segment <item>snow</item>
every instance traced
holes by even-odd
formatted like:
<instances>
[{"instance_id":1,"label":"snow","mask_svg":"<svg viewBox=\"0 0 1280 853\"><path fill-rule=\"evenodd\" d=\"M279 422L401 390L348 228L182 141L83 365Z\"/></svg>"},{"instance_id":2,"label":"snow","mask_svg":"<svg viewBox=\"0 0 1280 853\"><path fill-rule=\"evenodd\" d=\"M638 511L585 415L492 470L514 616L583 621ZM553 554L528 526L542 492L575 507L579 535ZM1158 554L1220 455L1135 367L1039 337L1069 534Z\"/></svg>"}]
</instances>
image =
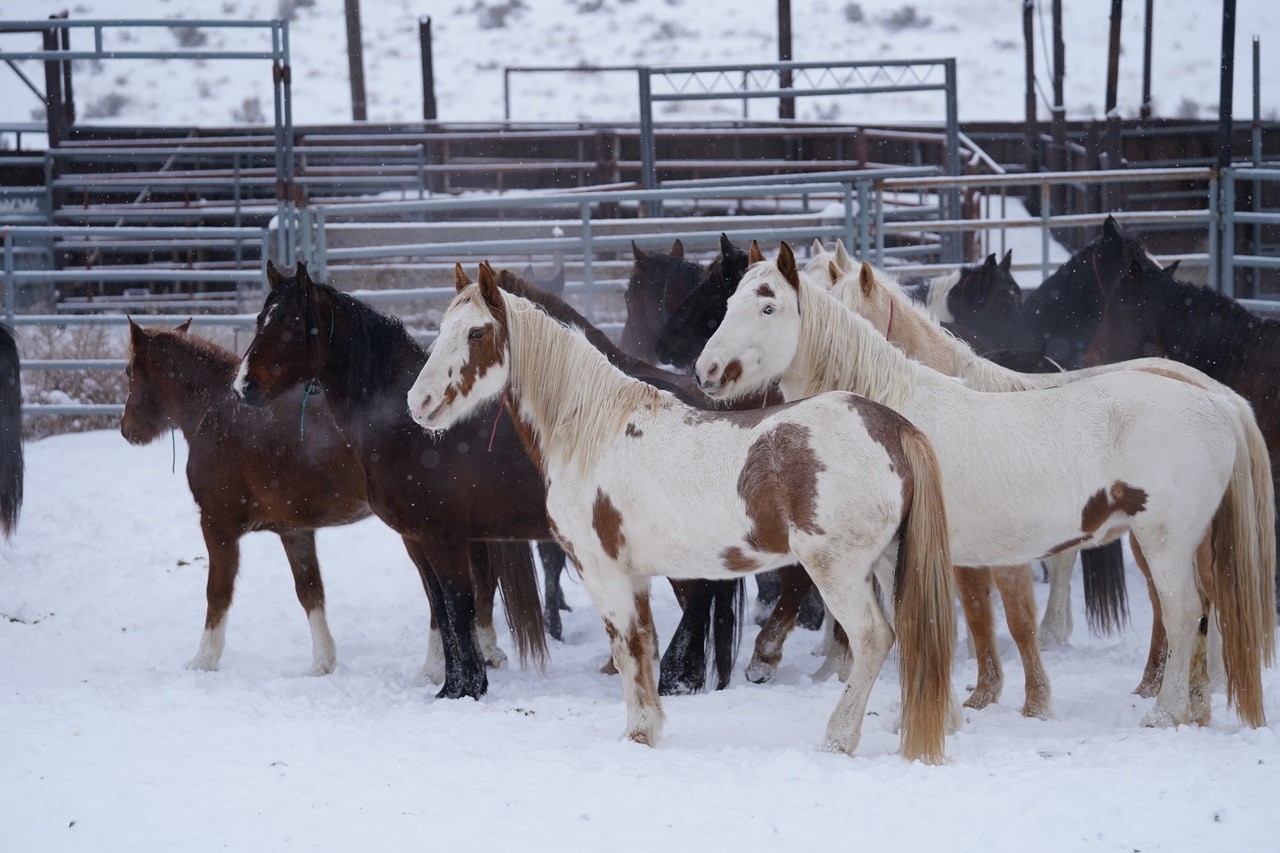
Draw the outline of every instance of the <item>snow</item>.
<instances>
[{"instance_id":1,"label":"snow","mask_svg":"<svg viewBox=\"0 0 1280 853\"><path fill-rule=\"evenodd\" d=\"M452 122L501 120L503 68L518 65L648 65L770 62L777 58L775 3L731 0L487 0L426 5L405 0L365 1L361 7L369 117L372 122L415 121L423 114L417 18L431 14L439 117ZM1024 58L1020 5L1012 0L960 0L950 3L891 0L793 0L793 55L798 62L956 57L961 120L1018 120L1023 118ZM266 62L117 61L78 64L74 83L81 122L203 125L255 123L246 100L256 98L261 122L271 115L270 73ZM351 117L344 20L339 2L300 3L295 0L131 0L126 11L134 18L270 18L296 6L290 29L295 123L343 122ZM1152 78L1156 116L1216 117L1222 5L1212 0L1162 0L1156 6ZM513 75L512 119L532 121L634 121L638 114L634 73ZM1066 107L1070 118L1101 118L1105 89L1109 0L1078 0L1064 5ZM1238 0L1234 115L1251 116L1251 38L1263 36L1263 117L1276 118L1280 57L1268 36L1280 31L1280 5L1268 0ZM891 96L800 99L799 116L851 122L941 121L942 99L938 93L902 93ZM1136 116L1141 99L1143 2L1124 4L1118 107L1125 117ZM41 104L7 69L1 69L0 114L10 121L28 121ZM1048 118L1050 3L1041 1L1036 26L1036 64L1041 92L1040 117ZM740 101L666 105L659 118L736 118L742 113ZM107 30L106 47L177 48L177 36L165 28L128 36ZM206 30L206 48L268 46L267 34ZM0 18L37 18L68 7L64 0L37 0L35 4L0 3ZM120 17L119 0L79 0L70 6L76 19ZM0 36L0 49L37 49L36 35ZM893 29L886 21L910 7L924 25ZM752 107L752 117L776 118L775 102L760 101ZM26 62L27 76L42 82L42 69ZM81 31L72 44L88 45L89 35ZM504 18L492 11L513 7ZM850 20L854 6L863 20Z\"/></svg>"},{"instance_id":2,"label":"snow","mask_svg":"<svg viewBox=\"0 0 1280 853\"><path fill-rule=\"evenodd\" d=\"M428 615L421 587L396 537L376 520L318 533L339 664L333 676L306 677L310 637L280 547L270 533L248 535L221 672L184 670L199 638L204 609L205 552L184 477L185 443L130 447L115 431L60 436L28 444L27 502L15 542L0 549L0 829L5 850L390 849L459 846L467 850L552 849L824 849L834 843L874 850L1257 850L1273 844L1280 761L1275 727L1245 731L1217 695L1209 728L1142 729L1138 723L1153 701L1132 696L1145 656L1150 609L1132 566L1133 624L1121 639L1096 640L1084 629L1078 578L1073 644L1045 653L1054 689L1054 719L1022 719L1022 673L1010 639L1001 632L1007 682L1001 704L967 714L963 730L948 739L947 766L908 764L895 754L896 668L888 665L873 693L863 740L853 758L817 750L839 687L810 681L817 635L799 630L788 645L777 684L751 685L739 673L723 693L666 699L667 735L653 750L619 740L625 715L618 681L596 672L606 655L606 638L579 582L567 582L566 643L555 644L547 672L494 670L484 700L436 701L433 689L410 686L425 653ZM668 637L677 616L673 597L655 595L660 634ZM1280 675L1264 673L1266 708L1280 716ZM976 663L960 659L954 670L959 688L973 684Z\"/></svg>"}]
</instances>

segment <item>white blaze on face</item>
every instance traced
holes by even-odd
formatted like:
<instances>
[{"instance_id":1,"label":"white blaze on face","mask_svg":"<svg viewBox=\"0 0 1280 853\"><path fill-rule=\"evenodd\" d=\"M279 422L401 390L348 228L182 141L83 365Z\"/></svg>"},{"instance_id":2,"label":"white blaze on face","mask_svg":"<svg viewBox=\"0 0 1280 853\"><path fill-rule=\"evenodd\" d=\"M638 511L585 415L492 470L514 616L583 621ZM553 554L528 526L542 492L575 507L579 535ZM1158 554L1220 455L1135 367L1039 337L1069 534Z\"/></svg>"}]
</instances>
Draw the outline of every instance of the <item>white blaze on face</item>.
<instances>
[{"instance_id":1,"label":"white blaze on face","mask_svg":"<svg viewBox=\"0 0 1280 853\"><path fill-rule=\"evenodd\" d=\"M248 364L246 355L240 362L232 387L237 396L244 399L244 388L247 377Z\"/></svg>"},{"instance_id":2,"label":"white blaze on face","mask_svg":"<svg viewBox=\"0 0 1280 853\"><path fill-rule=\"evenodd\" d=\"M491 352L493 335L498 332L491 316L469 299L454 303L442 318L440 330L427 361L406 397L410 416L422 427L431 430L444 430L464 419L483 401L490 399L500 393L506 382L506 371L499 365L478 366L469 363L476 350ZM469 337L475 330L482 330L484 336L479 343Z\"/></svg>"}]
</instances>

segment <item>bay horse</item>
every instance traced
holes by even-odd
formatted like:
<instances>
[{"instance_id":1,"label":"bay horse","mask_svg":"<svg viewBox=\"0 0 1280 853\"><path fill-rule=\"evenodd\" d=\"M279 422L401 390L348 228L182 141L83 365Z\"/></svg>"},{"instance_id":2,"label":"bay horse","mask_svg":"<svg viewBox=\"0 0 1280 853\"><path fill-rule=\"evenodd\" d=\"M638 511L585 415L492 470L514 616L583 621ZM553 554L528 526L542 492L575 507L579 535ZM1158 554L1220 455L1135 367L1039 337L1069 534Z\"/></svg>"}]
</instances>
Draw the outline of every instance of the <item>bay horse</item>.
<instances>
[{"instance_id":1,"label":"bay horse","mask_svg":"<svg viewBox=\"0 0 1280 853\"><path fill-rule=\"evenodd\" d=\"M776 262L757 260L740 283L722 323L696 363L695 374L705 394L718 398L733 397L776 381L788 401L836 389L858 392L903 414L930 438L942 468L954 563L961 565L1018 565L1072 547L1096 544L1130 533L1159 593L1169 649L1163 683L1144 725L1165 726L1208 721L1210 713L1205 653L1208 601L1196 569L1196 550L1207 534L1213 537L1212 581L1224 648L1227 699L1247 726L1265 725L1260 668L1273 659L1275 640L1273 506L1264 480L1256 485L1250 444L1233 401L1170 376L1125 369L1031 392L984 393L911 360L862 317L798 272L792 250L783 242Z\"/></svg>"},{"instance_id":2,"label":"bay horse","mask_svg":"<svg viewBox=\"0 0 1280 853\"><path fill-rule=\"evenodd\" d=\"M716 689L724 689L730 681L740 639L745 584L741 578L730 581L671 581L682 610L681 621L659 665L659 694L664 695L698 692L704 688L704 674L709 662L716 672ZM505 269L494 274L490 267L489 272L502 290L527 299L561 324L580 330L586 339L616 367L631 376L673 393L690 405L706 407L707 400L693 387L688 375L674 374L649 364L624 352L565 301ZM455 269L455 284L460 289L471 283L458 265ZM749 400L748 404L754 408L764 401Z\"/></svg>"},{"instance_id":3,"label":"bay horse","mask_svg":"<svg viewBox=\"0 0 1280 853\"><path fill-rule=\"evenodd\" d=\"M1145 254L1128 248L1119 282L1110 289L1104 309L1086 354L1087 364L1096 365L1145 356L1158 356L1188 365L1237 391L1251 404L1269 451L1272 480L1280 483L1280 322L1256 316L1233 299L1211 290L1177 281L1170 272L1144 264Z\"/></svg>"},{"instance_id":4,"label":"bay horse","mask_svg":"<svg viewBox=\"0 0 1280 853\"><path fill-rule=\"evenodd\" d=\"M1264 501L1269 477L1269 461L1264 439L1247 401L1227 387L1195 369L1162 359L1141 359L1083 371L1058 372L1051 374L1023 374L976 355L962 342L947 333L927 312L912 310L914 306L894 280L863 263L855 276L840 276L831 294L849 309L858 312L889 340L910 356L941 373L958 376L971 388L990 393L1048 388L1117 370L1142 370L1176 378L1221 395L1234 406L1248 441L1251 474ZM1160 600L1152 593L1154 614L1150 655L1137 693L1151 697L1158 690L1164 665L1165 637L1160 618ZM1197 558L1197 570L1207 572L1209 542L1202 543L1203 559ZM1052 569L1063 568L1056 562L1071 552L1067 551L1050 559ZM1212 579L1202 579L1208 590ZM1064 567L1069 576L1070 561ZM1086 583L1086 597L1092 592Z\"/></svg>"},{"instance_id":5,"label":"bay horse","mask_svg":"<svg viewBox=\"0 0 1280 853\"><path fill-rule=\"evenodd\" d=\"M679 308L690 291L697 285L702 273L702 267L694 261L686 260L682 241L675 239L670 253L643 251L633 240L632 245L634 265L624 296L626 307L626 320L618 343L622 350L646 362L657 363L659 359L653 345L664 324Z\"/></svg>"},{"instance_id":6,"label":"bay horse","mask_svg":"<svg viewBox=\"0 0 1280 853\"><path fill-rule=\"evenodd\" d=\"M336 664L336 647L325 616L325 595L315 544L315 528L348 524L369 515L364 474L356 454L338 430L322 394L303 407L301 388L281 396L263 409L241 406L230 389L240 357L213 343L188 333L190 320L173 329L141 328L130 319L130 357L127 365L128 393L119 429L133 446L153 443L171 429L180 429L189 447L186 469L187 482L200 512L200 525L208 553L207 610L199 648L187 668L209 671L218 669L225 646L226 623L239 567L239 540L248 532L268 529L280 537L311 632L312 660L307 675L331 674ZM489 664L498 666L505 656L498 647L492 624L494 589L488 551L482 545L471 550L477 568L478 638Z\"/></svg>"},{"instance_id":7,"label":"bay horse","mask_svg":"<svg viewBox=\"0 0 1280 853\"><path fill-rule=\"evenodd\" d=\"M653 683L648 582L650 576L731 578L796 562L804 564L856 646L853 671L827 727L825 748L850 753L857 747L869 692L890 650L894 636L871 585L872 566L883 552L898 545L894 590L902 680L901 753L909 759L940 762L951 704L950 665L954 636L946 524L936 461L925 437L903 418L854 394L832 394L782 407L729 413L694 409L673 395L623 374L586 340L527 301L499 289L490 270L481 266L478 284L465 286L446 311L432 352L406 399L424 434L443 435L470 419L483 417L489 399L505 398L547 486L547 505L557 537L572 556L603 619L621 674L628 713L627 738L653 746L662 734L664 715Z\"/></svg>"},{"instance_id":8,"label":"bay horse","mask_svg":"<svg viewBox=\"0 0 1280 853\"><path fill-rule=\"evenodd\" d=\"M510 422L491 406L488 423L457 430L443 442L424 441L403 407L403 396L427 356L398 320L382 315L352 297L312 280L301 262L292 275L269 275L270 290L257 320L257 331L230 384L239 398L254 407L268 404L287 392L300 389L303 397L322 387L340 434L351 445L364 474L370 509L402 537L408 554L422 577L440 633L444 679L438 698L481 697L489 687L484 661L473 639L476 605L470 560L470 543L504 540L511 555L505 580L519 591L509 603L510 625L522 659L545 660L546 645L531 553L526 542L549 537L540 480L522 450Z\"/></svg>"},{"instance_id":9,"label":"bay horse","mask_svg":"<svg viewBox=\"0 0 1280 853\"><path fill-rule=\"evenodd\" d=\"M20 375L20 360L15 337L11 328L0 323L0 531L6 540L10 539L16 528L23 500L24 476L24 455L21 412L22 398Z\"/></svg>"}]
</instances>

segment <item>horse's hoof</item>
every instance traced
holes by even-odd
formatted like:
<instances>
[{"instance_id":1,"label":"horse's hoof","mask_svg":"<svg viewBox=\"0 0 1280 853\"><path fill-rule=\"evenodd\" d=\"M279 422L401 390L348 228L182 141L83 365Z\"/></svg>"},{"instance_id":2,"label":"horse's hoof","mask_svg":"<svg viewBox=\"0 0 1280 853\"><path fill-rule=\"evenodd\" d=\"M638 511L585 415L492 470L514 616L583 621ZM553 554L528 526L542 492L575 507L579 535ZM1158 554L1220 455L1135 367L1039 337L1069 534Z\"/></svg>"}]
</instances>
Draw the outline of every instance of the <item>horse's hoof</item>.
<instances>
[{"instance_id":1,"label":"horse's hoof","mask_svg":"<svg viewBox=\"0 0 1280 853\"><path fill-rule=\"evenodd\" d=\"M508 660L506 653L499 647L496 646L486 652L485 656L487 665L492 668L496 669L501 668L502 664Z\"/></svg>"},{"instance_id":2,"label":"horse's hoof","mask_svg":"<svg viewBox=\"0 0 1280 853\"><path fill-rule=\"evenodd\" d=\"M424 667L415 675L411 681L411 686L416 687L425 687L429 685L438 685L442 684L444 680L444 676L443 672L437 672L434 667L425 664Z\"/></svg>"},{"instance_id":3,"label":"horse's hoof","mask_svg":"<svg viewBox=\"0 0 1280 853\"><path fill-rule=\"evenodd\" d=\"M749 665L745 668L745 674L748 681L757 684L763 684L772 681L776 674L777 670L777 664L768 662L758 659L753 659Z\"/></svg>"},{"instance_id":4,"label":"horse's hoof","mask_svg":"<svg viewBox=\"0 0 1280 853\"><path fill-rule=\"evenodd\" d=\"M553 639L557 641L563 642L563 628L559 610L551 607L544 610L544 619L548 635Z\"/></svg>"},{"instance_id":5,"label":"horse's hoof","mask_svg":"<svg viewBox=\"0 0 1280 853\"><path fill-rule=\"evenodd\" d=\"M1022 716L1035 719L1046 720L1050 719L1052 715L1048 702L1035 702L1027 701L1024 705L1021 711Z\"/></svg>"},{"instance_id":6,"label":"horse's hoof","mask_svg":"<svg viewBox=\"0 0 1280 853\"><path fill-rule=\"evenodd\" d=\"M618 671L611 656L599 669L600 674L612 676L613 675L618 675Z\"/></svg>"},{"instance_id":7,"label":"horse's hoof","mask_svg":"<svg viewBox=\"0 0 1280 853\"><path fill-rule=\"evenodd\" d=\"M982 709L993 703L998 702L1000 691L987 688L980 687L973 691L969 698L964 701L963 706L974 709Z\"/></svg>"},{"instance_id":8,"label":"horse's hoof","mask_svg":"<svg viewBox=\"0 0 1280 853\"><path fill-rule=\"evenodd\" d=\"M692 684L678 680L672 680L670 681L660 681L659 686L659 695L664 696L692 695L701 692L704 686L702 683Z\"/></svg>"},{"instance_id":9,"label":"horse's hoof","mask_svg":"<svg viewBox=\"0 0 1280 853\"><path fill-rule=\"evenodd\" d=\"M1154 698L1159 692L1161 685L1161 680L1144 677L1132 693L1145 698Z\"/></svg>"},{"instance_id":10,"label":"horse's hoof","mask_svg":"<svg viewBox=\"0 0 1280 853\"><path fill-rule=\"evenodd\" d=\"M1147 713L1141 721L1141 726L1149 728L1171 728L1177 725L1176 717L1169 711L1158 706Z\"/></svg>"},{"instance_id":11,"label":"horse's hoof","mask_svg":"<svg viewBox=\"0 0 1280 853\"><path fill-rule=\"evenodd\" d=\"M316 677L328 675L334 672L336 665L335 661L330 660L328 661L316 661L304 674L309 677Z\"/></svg>"},{"instance_id":12,"label":"horse's hoof","mask_svg":"<svg viewBox=\"0 0 1280 853\"><path fill-rule=\"evenodd\" d=\"M185 668L189 670L196 671L213 672L218 670L219 666L219 661L199 654L186 664Z\"/></svg>"},{"instance_id":13,"label":"horse's hoof","mask_svg":"<svg viewBox=\"0 0 1280 853\"><path fill-rule=\"evenodd\" d=\"M445 684L436 695L436 699L453 699L470 698L478 700L487 693L487 680L464 680L456 683L446 680Z\"/></svg>"}]
</instances>

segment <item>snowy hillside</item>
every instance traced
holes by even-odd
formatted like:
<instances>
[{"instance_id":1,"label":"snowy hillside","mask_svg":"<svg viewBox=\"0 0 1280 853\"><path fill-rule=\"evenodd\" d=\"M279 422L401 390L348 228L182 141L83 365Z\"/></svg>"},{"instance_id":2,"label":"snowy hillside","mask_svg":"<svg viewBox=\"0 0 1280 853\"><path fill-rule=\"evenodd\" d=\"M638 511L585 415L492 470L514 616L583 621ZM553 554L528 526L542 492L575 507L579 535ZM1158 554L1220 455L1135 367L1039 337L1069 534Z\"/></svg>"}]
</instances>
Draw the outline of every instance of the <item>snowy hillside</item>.
<instances>
[{"instance_id":1,"label":"snowy hillside","mask_svg":"<svg viewBox=\"0 0 1280 853\"><path fill-rule=\"evenodd\" d=\"M766 62L776 59L776 4L771 0L455 0L444 3L365 0L362 7L369 114L372 121L412 121L422 117L417 16L432 16L439 116L447 121L490 121L502 118L502 69L506 66ZM962 120L1023 118L1023 46L1019 0L918 0L793 0L794 57L806 61L956 57ZM270 74L264 62L107 62L77 66L75 86L81 121L158 124L250 123L270 118ZM351 119L342 0L132 0L73 0L69 7L77 18L143 17L196 19L292 16L291 39L296 121L301 124ZM1157 115L1210 117L1216 114L1221 24L1217 0L1161 0L1156 6L1153 93ZM635 119L637 89L632 73L518 76L512 80L513 119L560 121ZM1103 111L1108 0L1073 0L1065 5L1066 99L1070 117L1099 117ZM1280 45L1267 38L1280 31L1280 5L1268 0L1238 0L1236 114L1250 115L1250 38L1264 36L1264 113L1274 119L1280 106ZM927 94L799 101L800 116L848 121L928 121L942 118L941 95ZM1119 101L1123 115L1136 116L1141 94L1142 2L1125 3ZM176 48L181 40L209 48L247 46L242 33L161 29L128 41L128 46ZM0 67L0 114L7 120L29 120L40 104L7 68ZM0 1L0 18L37 17L68 7L66 0L23 3ZM1048 1L1037 24L1037 63L1043 92L1050 90ZM681 108L678 117L738 117L741 107L735 101ZM38 47L38 36L0 38L0 48ZM774 103L757 102L751 115L776 118ZM107 35L106 47L122 45L122 35ZM28 75L42 82L40 68L27 64Z\"/></svg>"}]
</instances>

